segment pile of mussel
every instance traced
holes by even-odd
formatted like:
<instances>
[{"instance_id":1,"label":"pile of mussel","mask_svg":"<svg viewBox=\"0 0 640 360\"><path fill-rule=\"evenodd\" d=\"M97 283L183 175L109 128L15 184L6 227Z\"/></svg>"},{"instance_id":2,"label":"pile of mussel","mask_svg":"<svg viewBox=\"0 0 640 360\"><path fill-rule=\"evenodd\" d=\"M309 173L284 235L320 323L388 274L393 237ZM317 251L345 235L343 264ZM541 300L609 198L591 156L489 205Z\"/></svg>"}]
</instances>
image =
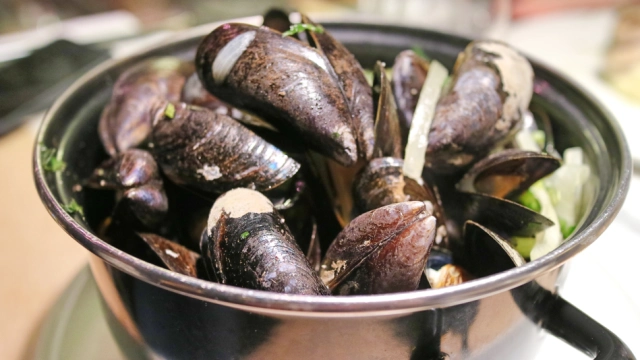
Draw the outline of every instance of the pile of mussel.
<instances>
[{"instance_id":1,"label":"pile of mussel","mask_svg":"<svg viewBox=\"0 0 640 360\"><path fill-rule=\"evenodd\" d=\"M423 175L418 179L403 174L403 157L420 93L429 71L429 62L410 49L398 54L390 71L382 61L375 64L372 86L355 57L327 31L302 14L299 33L282 36L290 26L287 15L272 10L265 18L265 27L230 22L217 28L200 42L194 62L168 57L148 59L123 73L114 84L112 96L99 121L99 136L110 159L99 165L84 185L89 188L115 191L115 204L110 216L102 221L97 232L112 244L179 273L229 285L290 294L335 295L374 294L409 291L453 285L524 264L526 260L512 247L512 237L534 235L554 224L548 219L513 200L560 166L560 160L549 154L520 150L510 145L528 110L533 90L533 70L526 59L507 45L492 41L474 41L459 55L452 76L437 104L428 137Z\"/></svg>"}]
</instances>

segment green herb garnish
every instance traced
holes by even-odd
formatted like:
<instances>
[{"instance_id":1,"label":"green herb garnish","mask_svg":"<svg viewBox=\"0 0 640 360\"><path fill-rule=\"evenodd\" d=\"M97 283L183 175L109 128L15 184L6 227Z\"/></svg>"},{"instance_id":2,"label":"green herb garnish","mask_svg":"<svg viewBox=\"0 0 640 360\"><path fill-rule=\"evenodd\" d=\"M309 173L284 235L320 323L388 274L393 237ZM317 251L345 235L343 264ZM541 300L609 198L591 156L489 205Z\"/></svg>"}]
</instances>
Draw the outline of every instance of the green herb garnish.
<instances>
[{"instance_id":1,"label":"green herb garnish","mask_svg":"<svg viewBox=\"0 0 640 360\"><path fill-rule=\"evenodd\" d=\"M240 237L243 241L244 240L251 234L247 231L246 231L244 232L240 235Z\"/></svg>"},{"instance_id":2,"label":"green herb garnish","mask_svg":"<svg viewBox=\"0 0 640 360\"><path fill-rule=\"evenodd\" d=\"M62 171L66 167L66 163L62 160L58 159L56 156L57 150L46 147L44 144L40 144L41 148L41 159L42 165L45 171L57 172Z\"/></svg>"},{"instance_id":3,"label":"green herb garnish","mask_svg":"<svg viewBox=\"0 0 640 360\"><path fill-rule=\"evenodd\" d=\"M318 25L307 24L299 23L300 24L295 24L290 26L290 29L282 33L282 37L292 36L304 31L309 31L317 33L321 33L320 34L324 32L324 28L322 26Z\"/></svg>"},{"instance_id":4,"label":"green herb garnish","mask_svg":"<svg viewBox=\"0 0 640 360\"><path fill-rule=\"evenodd\" d=\"M338 132L333 132L332 134L333 138L338 139L339 139L340 135L340 133Z\"/></svg>"},{"instance_id":5,"label":"green herb garnish","mask_svg":"<svg viewBox=\"0 0 640 360\"><path fill-rule=\"evenodd\" d=\"M541 205L540 203L533 194L530 190L528 190L518 197L517 202L530 209L536 212L540 212L541 210Z\"/></svg>"},{"instance_id":6,"label":"green herb garnish","mask_svg":"<svg viewBox=\"0 0 640 360\"><path fill-rule=\"evenodd\" d=\"M62 206L65 211L69 214L72 215L77 213L81 215L82 216L84 216L83 208L74 200L76 199L72 199L70 203Z\"/></svg>"},{"instance_id":7,"label":"green herb garnish","mask_svg":"<svg viewBox=\"0 0 640 360\"><path fill-rule=\"evenodd\" d=\"M429 57L426 54L422 48L416 45L413 45L411 49L415 54L427 61L430 61Z\"/></svg>"},{"instance_id":8,"label":"green herb garnish","mask_svg":"<svg viewBox=\"0 0 640 360\"><path fill-rule=\"evenodd\" d=\"M167 118L172 119L174 118L176 109L174 105L170 103L168 103L165 109L164 114Z\"/></svg>"}]
</instances>

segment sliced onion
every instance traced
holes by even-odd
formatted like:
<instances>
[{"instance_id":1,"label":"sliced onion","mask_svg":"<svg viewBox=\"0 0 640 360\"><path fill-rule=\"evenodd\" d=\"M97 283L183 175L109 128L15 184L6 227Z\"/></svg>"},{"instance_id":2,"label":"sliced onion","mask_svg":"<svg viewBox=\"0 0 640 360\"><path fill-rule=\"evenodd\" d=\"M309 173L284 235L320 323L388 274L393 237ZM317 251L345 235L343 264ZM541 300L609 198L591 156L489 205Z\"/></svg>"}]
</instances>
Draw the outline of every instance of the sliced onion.
<instances>
[{"instance_id":1,"label":"sliced onion","mask_svg":"<svg viewBox=\"0 0 640 360\"><path fill-rule=\"evenodd\" d=\"M441 64L434 59L430 64L428 73L420 94L410 129L407 145L405 151L405 156L403 168L404 175L419 181L421 178L425 160L425 155L428 144L428 137L435 111L436 106L442 92L443 85L448 76L448 70Z\"/></svg>"}]
</instances>

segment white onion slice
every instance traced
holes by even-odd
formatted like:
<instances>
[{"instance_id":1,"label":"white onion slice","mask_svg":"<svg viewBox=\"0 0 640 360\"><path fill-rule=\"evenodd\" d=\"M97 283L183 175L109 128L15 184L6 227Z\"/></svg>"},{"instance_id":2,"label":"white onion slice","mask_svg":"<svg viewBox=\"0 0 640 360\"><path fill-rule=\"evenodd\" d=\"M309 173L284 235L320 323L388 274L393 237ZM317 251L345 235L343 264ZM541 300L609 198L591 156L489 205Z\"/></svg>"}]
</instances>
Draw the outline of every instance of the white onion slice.
<instances>
[{"instance_id":1,"label":"white onion slice","mask_svg":"<svg viewBox=\"0 0 640 360\"><path fill-rule=\"evenodd\" d=\"M428 73L420 94L410 129L407 145L405 151L405 156L403 168L403 174L420 182L425 161L425 155L428 144L428 137L435 111L436 106L441 94L443 85L448 76L448 70L441 64L434 59L430 64Z\"/></svg>"}]
</instances>

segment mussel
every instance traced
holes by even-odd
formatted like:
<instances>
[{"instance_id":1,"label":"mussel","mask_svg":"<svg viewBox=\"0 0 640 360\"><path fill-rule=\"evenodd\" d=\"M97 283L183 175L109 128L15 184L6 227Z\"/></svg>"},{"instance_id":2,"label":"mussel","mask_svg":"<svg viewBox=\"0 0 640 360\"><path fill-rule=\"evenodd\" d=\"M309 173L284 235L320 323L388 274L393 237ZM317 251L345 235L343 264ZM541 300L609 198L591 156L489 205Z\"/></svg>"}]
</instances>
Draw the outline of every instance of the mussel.
<instances>
[{"instance_id":1,"label":"mussel","mask_svg":"<svg viewBox=\"0 0 640 360\"><path fill-rule=\"evenodd\" d=\"M177 58L169 57L149 59L122 73L114 85L110 102L103 110L99 123L99 135L103 145L108 154L114 156L118 153L144 144L150 133L154 107L157 103L163 101L179 101L186 76L193 71L193 66Z\"/></svg>"},{"instance_id":2,"label":"mussel","mask_svg":"<svg viewBox=\"0 0 640 360\"><path fill-rule=\"evenodd\" d=\"M131 213L144 227L152 229L158 226L166 216L168 209L168 201L158 167L152 155L147 151L136 149L131 149L122 152L104 162L96 169L87 181L86 186L98 189L117 190L118 205L115 210L127 212L121 216L127 220Z\"/></svg>"},{"instance_id":3,"label":"mussel","mask_svg":"<svg viewBox=\"0 0 640 360\"><path fill-rule=\"evenodd\" d=\"M505 44L495 41L474 41L467 46L464 52L459 55L454 68L451 91L440 98L429 134L425 167L440 173L450 173L468 166L487 155L491 149L509 140L522 125L522 117L530 102L533 91L533 71L528 61L514 49Z\"/></svg>"},{"instance_id":4,"label":"mussel","mask_svg":"<svg viewBox=\"0 0 640 360\"><path fill-rule=\"evenodd\" d=\"M165 175L175 183L212 193L218 193L238 187L246 187L256 189L260 191L275 188L296 174L300 167L298 163L248 129L227 116L214 113L206 109L189 106L183 103L171 103L165 102L155 114L152 133L152 151Z\"/></svg>"},{"instance_id":5,"label":"mussel","mask_svg":"<svg viewBox=\"0 0 640 360\"><path fill-rule=\"evenodd\" d=\"M229 23L221 26L205 37L199 46L196 57L196 66L198 74L206 89L214 95L235 106L252 111L274 124L277 128L294 130L289 134L300 134L312 148L347 166L354 164L358 158L357 137L352 121L351 111L335 72L326 57L317 50L305 45L299 41L267 28L235 23Z\"/></svg>"},{"instance_id":6,"label":"mussel","mask_svg":"<svg viewBox=\"0 0 640 360\"><path fill-rule=\"evenodd\" d=\"M159 235L151 233L138 233L138 236L145 241L149 247L153 250L167 267L169 269L178 273L194 277L198 277L197 268L197 262L200 257L200 255L175 242L167 239Z\"/></svg>"},{"instance_id":7,"label":"mussel","mask_svg":"<svg viewBox=\"0 0 640 360\"><path fill-rule=\"evenodd\" d=\"M428 62L417 54L412 50L406 50L399 53L394 60L392 81L393 83L393 90L399 111L400 127L402 131L402 138L404 142L407 139L421 90L426 78L429 66Z\"/></svg>"},{"instance_id":8,"label":"mussel","mask_svg":"<svg viewBox=\"0 0 640 360\"><path fill-rule=\"evenodd\" d=\"M379 294L414 290L418 287L436 231L436 221L432 215L432 205L428 202L413 201L393 204L370 211L352 220L346 228L338 235L329 248L322 263L320 276L334 294L344 295L357 294Z\"/></svg>"},{"instance_id":9,"label":"mussel","mask_svg":"<svg viewBox=\"0 0 640 360\"><path fill-rule=\"evenodd\" d=\"M201 243L201 250L205 265L210 277L221 283L255 289L291 294L328 295L329 291L312 268L293 238L284 220L274 208L272 203L261 193L248 189L239 188L229 191L218 198L211 209L207 227L203 233Z\"/></svg>"}]
</instances>

